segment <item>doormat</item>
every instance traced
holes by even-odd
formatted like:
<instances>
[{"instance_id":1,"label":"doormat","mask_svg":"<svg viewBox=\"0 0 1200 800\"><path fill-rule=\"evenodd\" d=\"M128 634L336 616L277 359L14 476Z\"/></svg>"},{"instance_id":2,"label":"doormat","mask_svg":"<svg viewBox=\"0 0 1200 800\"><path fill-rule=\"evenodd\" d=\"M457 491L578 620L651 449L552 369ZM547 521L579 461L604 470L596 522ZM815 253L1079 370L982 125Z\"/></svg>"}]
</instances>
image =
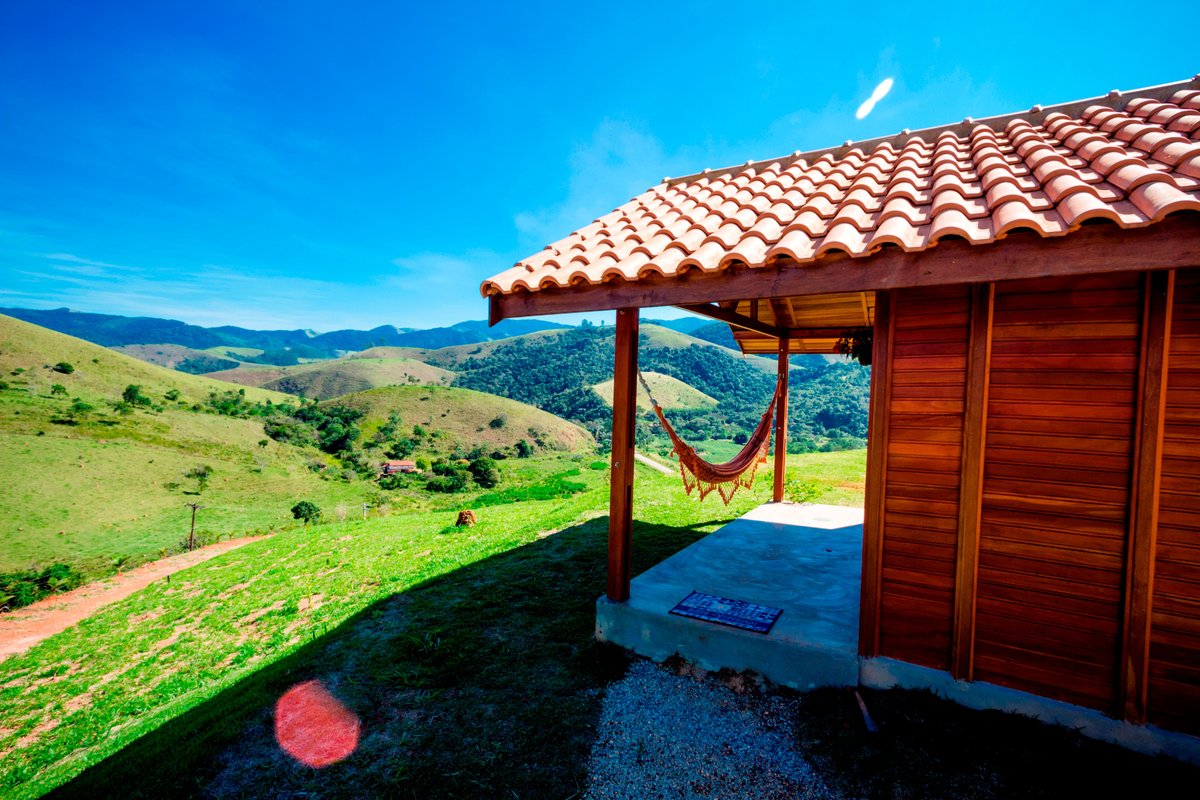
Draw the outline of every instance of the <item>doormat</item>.
<instances>
[{"instance_id":1,"label":"doormat","mask_svg":"<svg viewBox=\"0 0 1200 800\"><path fill-rule=\"evenodd\" d=\"M673 608L669 613L717 623L765 634L769 632L783 610L738 600L719 597L694 591L690 595Z\"/></svg>"}]
</instances>

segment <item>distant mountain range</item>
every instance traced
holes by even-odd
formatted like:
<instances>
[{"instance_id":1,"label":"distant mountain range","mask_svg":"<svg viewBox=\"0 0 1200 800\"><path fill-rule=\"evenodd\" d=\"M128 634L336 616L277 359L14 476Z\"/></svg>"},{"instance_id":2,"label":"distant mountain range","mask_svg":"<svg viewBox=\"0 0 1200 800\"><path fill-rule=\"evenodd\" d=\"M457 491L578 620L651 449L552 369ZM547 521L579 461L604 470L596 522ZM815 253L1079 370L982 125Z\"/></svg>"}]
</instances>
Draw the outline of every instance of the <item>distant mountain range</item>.
<instances>
[{"instance_id":1,"label":"distant mountain range","mask_svg":"<svg viewBox=\"0 0 1200 800\"><path fill-rule=\"evenodd\" d=\"M386 325L367 330L339 330L319 334L309 329L260 331L233 326L205 327L168 319L149 317L133 317L73 311L67 308L50 309L0 308L0 313L107 347L154 344L174 344L198 350L220 347L252 348L268 352L287 351L299 358L330 358L379 346L426 348L432 349L497 340L540 331L569 328L573 326L533 319L507 319L490 328L486 320L463 321L450 326L425 329L404 328ZM688 334L710 324L708 320L693 317L667 321L644 320Z\"/></svg>"}]
</instances>

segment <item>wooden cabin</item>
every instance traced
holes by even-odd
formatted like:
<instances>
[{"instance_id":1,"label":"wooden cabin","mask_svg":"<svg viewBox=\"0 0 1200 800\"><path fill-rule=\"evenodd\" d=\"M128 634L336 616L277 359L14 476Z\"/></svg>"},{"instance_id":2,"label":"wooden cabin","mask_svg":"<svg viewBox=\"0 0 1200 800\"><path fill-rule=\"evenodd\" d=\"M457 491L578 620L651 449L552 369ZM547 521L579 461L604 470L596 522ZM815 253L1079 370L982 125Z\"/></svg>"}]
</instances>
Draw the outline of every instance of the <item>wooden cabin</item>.
<instances>
[{"instance_id":1,"label":"wooden cabin","mask_svg":"<svg viewBox=\"0 0 1200 800\"><path fill-rule=\"evenodd\" d=\"M628 599L634 403L639 308L672 305L728 322L745 353L778 353L783 373L789 353L828 352L844 331L867 326L874 332L860 621L859 660L886 658L1103 712L1118 719L1200 736L1200 79L924 130L665 180L619 208L482 284L493 320L537 314L617 309L608 597Z\"/></svg>"},{"instance_id":2,"label":"wooden cabin","mask_svg":"<svg viewBox=\"0 0 1200 800\"><path fill-rule=\"evenodd\" d=\"M402 460L387 460L381 465L380 476L387 476L402 473L412 473L417 471L417 465L414 461L400 459Z\"/></svg>"}]
</instances>

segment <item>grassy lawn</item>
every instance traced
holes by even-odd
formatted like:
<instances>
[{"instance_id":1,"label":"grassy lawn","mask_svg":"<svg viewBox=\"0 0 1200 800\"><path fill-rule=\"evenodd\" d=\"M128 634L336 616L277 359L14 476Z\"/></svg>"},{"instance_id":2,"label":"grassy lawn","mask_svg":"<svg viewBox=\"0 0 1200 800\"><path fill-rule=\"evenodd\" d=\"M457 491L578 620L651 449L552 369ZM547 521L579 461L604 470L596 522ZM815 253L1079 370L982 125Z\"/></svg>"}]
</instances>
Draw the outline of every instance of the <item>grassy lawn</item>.
<instances>
[{"instance_id":1,"label":"grassy lawn","mask_svg":"<svg viewBox=\"0 0 1200 800\"><path fill-rule=\"evenodd\" d=\"M481 507L479 525L467 532L445 532L455 517L454 510L346 522L286 531L163 581L0 666L0 752L3 756L0 794L33 797L145 734L208 703L217 703L221 720L243 720L220 700L227 692L239 708L262 672L266 695L275 688L271 665L308 659L353 616L380 614L397 602L409 609L417 586L442 575L444 592L465 593L457 602L482 604L493 613L509 592L527 593L538 602L520 604L530 615L519 622L528 632L507 631L496 645L511 648L524 636L533 652L553 619L552 609L574 608L569 623L586 633L570 647L590 652L591 605L603 586L605 538L603 521L568 527L604 512L606 469L594 469L602 459L562 456L558 458L503 461L508 480L533 485L559 475L592 487L572 497ZM771 481L761 479L753 492L742 492L729 509L709 501L703 505L683 495L676 478L639 468L637 516L655 535L639 533L639 563L644 569L695 538L694 526L709 530L767 499ZM442 637L461 622L443 613L453 602L437 593L427 621L387 630L387 634ZM232 736L243 722L213 724L213 735ZM463 650L481 670L478 641ZM419 653L389 659L385 672L404 660L421 661ZM543 557L550 551L559 567L544 574ZM487 567L464 572L464 567L486 560ZM544 534L565 528L569 530L546 539Z\"/></svg>"}]
</instances>

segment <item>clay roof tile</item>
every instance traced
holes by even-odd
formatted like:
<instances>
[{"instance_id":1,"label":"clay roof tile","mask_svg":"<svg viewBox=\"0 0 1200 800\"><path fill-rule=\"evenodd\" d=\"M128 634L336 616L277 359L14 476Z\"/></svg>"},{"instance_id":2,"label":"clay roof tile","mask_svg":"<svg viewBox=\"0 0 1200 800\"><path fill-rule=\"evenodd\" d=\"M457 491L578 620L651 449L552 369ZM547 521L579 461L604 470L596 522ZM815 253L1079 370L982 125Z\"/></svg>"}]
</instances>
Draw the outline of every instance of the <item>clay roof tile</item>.
<instances>
[{"instance_id":1,"label":"clay roof tile","mask_svg":"<svg viewBox=\"0 0 1200 800\"><path fill-rule=\"evenodd\" d=\"M861 258L885 246L916 252L934 246L941 238L958 237L974 244L989 243L1022 229L1047 237L1064 235L1093 219L1124 227L1145 226L1178 212L1200 212L1200 79L1195 81L1034 110L804 153L664 181L608 214L484 282L484 295L537 290L542 287L643 279L651 275L675 276L690 270L717 271L736 263L753 269L785 257L802 265L838 251Z\"/></svg>"}]
</instances>

